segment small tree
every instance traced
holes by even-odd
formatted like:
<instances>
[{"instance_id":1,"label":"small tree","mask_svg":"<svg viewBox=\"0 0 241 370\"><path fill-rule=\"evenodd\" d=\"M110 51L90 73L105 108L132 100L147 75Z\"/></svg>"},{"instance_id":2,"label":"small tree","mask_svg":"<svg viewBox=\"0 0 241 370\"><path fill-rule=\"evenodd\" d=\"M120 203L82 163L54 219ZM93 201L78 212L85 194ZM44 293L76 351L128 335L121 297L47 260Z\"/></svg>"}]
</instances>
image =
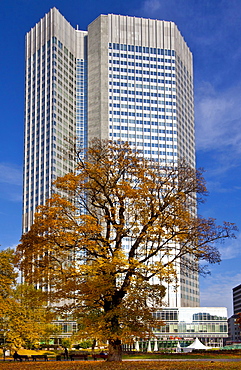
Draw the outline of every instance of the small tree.
<instances>
[{"instance_id":1,"label":"small tree","mask_svg":"<svg viewBox=\"0 0 241 370\"><path fill-rule=\"evenodd\" d=\"M0 297L2 298L1 302L3 302L3 298L4 299L8 297L11 296L13 286L14 287L15 286L18 275L14 268L14 263L15 255L14 250L10 249L8 249L0 251Z\"/></svg>"},{"instance_id":2,"label":"small tree","mask_svg":"<svg viewBox=\"0 0 241 370\"><path fill-rule=\"evenodd\" d=\"M1 316L3 319L7 328L5 338L10 348L19 348L23 346L29 348L38 347L41 341L48 341L49 337L56 333L56 326L51 323L53 319L54 315L47 306L46 294L30 285L21 284L16 286L12 292L12 296L6 302L4 310L0 310Z\"/></svg>"},{"instance_id":3,"label":"small tree","mask_svg":"<svg viewBox=\"0 0 241 370\"><path fill-rule=\"evenodd\" d=\"M32 285L17 284L17 280L18 274L15 270L14 264L15 256L14 250L8 249L6 250L0 251L0 327L4 340L4 346L7 342L9 348L18 348L24 345L29 348L35 345L39 346L39 341L43 338L47 338L55 331L55 327L51 323L53 316L53 314L47 306L47 295L41 291L37 290Z\"/></svg>"},{"instance_id":4,"label":"small tree","mask_svg":"<svg viewBox=\"0 0 241 370\"><path fill-rule=\"evenodd\" d=\"M0 338L2 345L4 354L6 347L6 335L8 331L8 310L10 306L11 308L12 302L12 290L16 284L18 274L14 269L14 251L11 249L8 249L0 251L0 332L1 338Z\"/></svg>"},{"instance_id":5,"label":"small tree","mask_svg":"<svg viewBox=\"0 0 241 370\"><path fill-rule=\"evenodd\" d=\"M48 341L50 336L56 332L56 326L51 323L54 317L54 314L47 305L47 298L46 294L40 290L36 290L32 285L22 284L16 286L15 290L13 292L13 303L8 310L9 320L7 336L8 341L12 343L15 348L23 346L30 349L35 347L39 347L40 341Z\"/></svg>"},{"instance_id":6,"label":"small tree","mask_svg":"<svg viewBox=\"0 0 241 370\"><path fill-rule=\"evenodd\" d=\"M109 360L121 360L121 341L132 336L146 336L157 323L153 320L153 312L161 306L165 291L163 283L167 281L175 281L177 267L181 264L187 269L199 271L198 261L205 260L211 263L220 262L220 256L213 244L217 240L232 237L236 226L225 222L223 226L216 226L214 219L204 219L196 215L196 202L206 194L205 184L201 173L196 171L184 162L170 166L163 166L147 160L127 146L95 140L83 159L79 158L77 174L70 173L55 182L58 192L43 206L39 206L32 229L23 236L17 249L21 268L27 281L52 287L48 296L52 303L62 303L61 308L70 310L78 319L80 332L86 337L91 337L101 341L108 340L109 346Z\"/></svg>"}]
</instances>

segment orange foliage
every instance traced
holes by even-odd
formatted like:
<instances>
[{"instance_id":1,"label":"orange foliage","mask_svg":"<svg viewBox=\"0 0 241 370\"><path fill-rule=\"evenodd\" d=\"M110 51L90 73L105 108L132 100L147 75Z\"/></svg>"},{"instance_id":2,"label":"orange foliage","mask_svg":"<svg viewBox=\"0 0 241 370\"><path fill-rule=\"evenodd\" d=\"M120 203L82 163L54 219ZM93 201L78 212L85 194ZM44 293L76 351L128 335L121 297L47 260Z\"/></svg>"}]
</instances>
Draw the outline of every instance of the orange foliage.
<instances>
[{"instance_id":1,"label":"orange foliage","mask_svg":"<svg viewBox=\"0 0 241 370\"><path fill-rule=\"evenodd\" d=\"M4 299L10 296L11 294L12 287L15 285L18 274L16 272L15 273L13 261L14 263L14 251L10 249L6 249L8 250L4 250L0 251L0 297ZM2 302L0 298L0 306Z\"/></svg>"},{"instance_id":2,"label":"orange foliage","mask_svg":"<svg viewBox=\"0 0 241 370\"><path fill-rule=\"evenodd\" d=\"M216 226L214 220L196 217L196 201L207 192L202 175L185 163L161 167L156 163L145 160L142 156L125 145L121 145L96 140L89 149L85 159L79 158L76 174L71 173L55 181L56 193L44 206L40 206L35 216L35 221L30 231L23 236L17 250L21 268L27 281L51 288L49 299L52 304L57 301L62 302L61 309L75 314L78 320L81 335L98 339L109 339L109 342L133 336L146 336L153 326L162 324L153 321L152 312L161 306L165 291L162 282L176 280L176 268L180 263L182 269L199 270L198 261L203 260L213 263L221 261L219 253L212 243L217 240L231 237L235 225L226 223L222 226Z\"/></svg>"},{"instance_id":3,"label":"orange foliage","mask_svg":"<svg viewBox=\"0 0 241 370\"><path fill-rule=\"evenodd\" d=\"M240 311L237 315L236 322L239 326L239 327L241 331L241 313Z\"/></svg>"},{"instance_id":4,"label":"orange foliage","mask_svg":"<svg viewBox=\"0 0 241 370\"><path fill-rule=\"evenodd\" d=\"M160 361L136 361L131 362L131 361L119 363L109 363L102 361L88 362L84 361L62 362L51 361L45 362L40 361L35 363L31 362L11 363L6 363L0 362L0 370L42 370L43 368L46 370L240 370L240 362L218 362L211 360L199 362L200 361L186 361L182 362L174 361L176 362L170 361L166 362Z\"/></svg>"}]
</instances>

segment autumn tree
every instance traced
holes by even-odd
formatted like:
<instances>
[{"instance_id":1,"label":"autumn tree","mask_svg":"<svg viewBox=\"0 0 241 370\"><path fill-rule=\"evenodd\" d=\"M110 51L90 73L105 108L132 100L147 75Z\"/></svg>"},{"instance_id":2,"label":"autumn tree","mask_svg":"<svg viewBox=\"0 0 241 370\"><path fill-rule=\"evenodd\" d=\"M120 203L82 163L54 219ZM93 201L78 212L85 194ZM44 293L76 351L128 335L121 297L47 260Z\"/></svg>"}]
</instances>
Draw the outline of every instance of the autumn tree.
<instances>
[{"instance_id":1,"label":"autumn tree","mask_svg":"<svg viewBox=\"0 0 241 370\"><path fill-rule=\"evenodd\" d=\"M35 345L39 345L40 340L45 339L45 340L56 331L56 327L50 323L53 318L53 314L47 306L47 297L45 293L39 290L37 290L31 285L19 284L17 283L18 273L15 269L15 251L11 249L0 251L0 330L3 335L2 342L8 343L8 346L14 348L18 348L22 346L31 347Z\"/></svg>"},{"instance_id":2,"label":"autumn tree","mask_svg":"<svg viewBox=\"0 0 241 370\"><path fill-rule=\"evenodd\" d=\"M153 317L153 311L160 307L165 293L164 282L175 281L178 268L198 271L200 261L204 260L210 263L220 262L220 255L214 244L218 240L231 237L236 226L225 222L223 226L216 226L215 220L198 217L196 213L196 203L207 193L202 175L183 161L177 164L161 166L156 162L147 160L139 153L130 149L127 144L123 145L94 140L84 157L79 158L76 174L72 173L57 179L55 184L57 191L46 204L39 207L30 231L23 235L17 250L21 268L27 281L49 288L49 299L52 304L57 303L61 309L73 313L78 320L80 331L83 341L90 337L100 340L109 340L109 360L121 360L121 342L125 337L148 335L155 324Z\"/></svg>"},{"instance_id":3,"label":"autumn tree","mask_svg":"<svg viewBox=\"0 0 241 370\"><path fill-rule=\"evenodd\" d=\"M17 277L18 275L14 268L14 261L15 257L14 250L12 249L8 249L0 251L0 297L4 299L10 296L12 291L13 286L15 286ZM0 301L3 302L3 300Z\"/></svg>"},{"instance_id":4,"label":"autumn tree","mask_svg":"<svg viewBox=\"0 0 241 370\"><path fill-rule=\"evenodd\" d=\"M1 341L4 342L5 340L5 334L7 327L7 320L6 313L11 305L12 303L11 296L13 288L16 284L17 277L18 275L14 268L14 250L10 249L0 251L0 321Z\"/></svg>"},{"instance_id":5,"label":"autumn tree","mask_svg":"<svg viewBox=\"0 0 241 370\"><path fill-rule=\"evenodd\" d=\"M45 293L40 290L35 289L32 285L20 284L13 290L11 302L5 314L8 324L7 326L6 339L11 348L20 348L23 346L29 349L34 348L38 348L41 342L48 343L49 338L59 332L58 327L51 322L56 317L47 304L47 298Z\"/></svg>"}]
</instances>

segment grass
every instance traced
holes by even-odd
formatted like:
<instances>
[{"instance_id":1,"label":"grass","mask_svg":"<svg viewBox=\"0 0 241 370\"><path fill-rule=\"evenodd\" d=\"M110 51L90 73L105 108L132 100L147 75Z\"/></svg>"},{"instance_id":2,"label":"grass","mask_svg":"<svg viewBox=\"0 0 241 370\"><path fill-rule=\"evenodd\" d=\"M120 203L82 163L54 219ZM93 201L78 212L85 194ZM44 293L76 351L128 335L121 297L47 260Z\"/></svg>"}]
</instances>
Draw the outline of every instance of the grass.
<instances>
[{"instance_id":1,"label":"grass","mask_svg":"<svg viewBox=\"0 0 241 370\"><path fill-rule=\"evenodd\" d=\"M102 361L93 361L89 362L85 361L61 362L52 361L46 362L40 361L35 363L31 362L12 363L8 362L4 363L0 361L0 370L70 370L219 370L241 370L241 362L215 362L209 361L204 361L206 362L194 361L190 362L186 361L182 362L173 362L151 361L141 361L143 362L134 361L118 363L109 363Z\"/></svg>"},{"instance_id":2,"label":"grass","mask_svg":"<svg viewBox=\"0 0 241 370\"><path fill-rule=\"evenodd\" d=\"M111 363L103 361L84 361L80 360L76 361L52 361L51 358L48 362L42 361L32 362L34 361L12 362L14 360L0 361L0 370L82 370L219 370L241 370L241 362L235 362L235 359L241 359L241 351L229 351L226 353L219 353L215 352L191 353L187 354L183 353L179 354L151 354L147 353L143 354L124 355L122 359L127 360L120 363ZM33 354L46 354L50 357L55 358L56 353L51 351L42 351L18 350L19 354L31 356ZM223 362L222 359L229 359L229 362ZM152 359L155 361L148 361L148 359ZM167 359L170 361L161 361ZM201 358L204 361L200 361Z\"/></svg>"},{"instance_id":3,"label":"grass","mask_svg":"<svg viewBox=\"0 0 241 370\"><path fill-rule=\"evenodd\" d=\"M187 354L183 353L176 354L178 353L166 354L167 353L159 354L150 354L146 353L138 355L125 355L124 354L123 359L141 359L139 360L148 359L171 359L169 360L176 359L227 359L232 359L241 358L241 353L215 353L215 351L207 353L204 352L202 353L191 353Z\"/></svg>"},{"instance_id":4,"label":"grass","mask_svg":"<svg viewBox=\"0 0 241 370\"><path fill-rule=\"evenodd\" d=\"M176 359L234 359L241 358L241 350L230 350L224 351L205 351L185 353L141 353L137 353L133 352L128 354L123 354L123 359L136 360L141 359L139 360L154 359L171 359L169 360ZM27 355L31 358L31 355L38 355L45 354L51 357L55 358L58 353L62 353L63 350L58 351L36 350L19 349L18 352L21 355ZM2 349L0 349L0 360L2 356ZM70 351L70 353L75 352L80 352L78 351ZM90 350L86 352L92 353L92 351Z\"/></svg>"}]
</instances>

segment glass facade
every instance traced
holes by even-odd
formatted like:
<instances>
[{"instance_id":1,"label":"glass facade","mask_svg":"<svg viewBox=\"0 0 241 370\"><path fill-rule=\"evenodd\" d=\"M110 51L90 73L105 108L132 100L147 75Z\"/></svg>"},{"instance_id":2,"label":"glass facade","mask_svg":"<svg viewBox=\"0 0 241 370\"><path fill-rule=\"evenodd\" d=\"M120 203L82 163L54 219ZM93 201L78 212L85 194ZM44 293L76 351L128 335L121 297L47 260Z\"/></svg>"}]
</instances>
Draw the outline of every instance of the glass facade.
<instances>
[{"instance_id":1,"label":"glass facade","mask_svg":"<svg viewBox=\"0 0 241 370\"><path fill-rule=\"evenodd\" d=\"M28 231L33 221L33 216L37 206L44 203L54 193L53 182L57 177L75 170L74 150L86 148L89 140L95 137L129 143L132 148L142 153L146 157L163 164L175 164L180 158L184 158L195 167L192 55L174 23L126 16L108 15L101 15L89 25L88 32L75 30L59 12L55 7L26 35L26 86L24 164L23 221L23 232ZM169 307L192 306L199 306L199 291L198 274L190 272L179 266L177 271L178 287L171 284L167 285L166 303ZM128 249L128 240L124 240L124 248ZM174 245L172 250L179 247Z\"/></svg>"},{"instance_id":2,"label":"glass facade","mask_svg":"<svg viewBox=\"0 0 241 370\"><path fill-rule=\"evenodd\" d=\"M164 308L159 312L154 313L156 318L165 322L165 325L154 329L155 334L160 338L166 337L189 338L200 338L217 337L227 338L228 334L227 319L227 309L220 307L198 307L194 308L188 307L183 308Z\"/></svg>"},{"instance_id":3,"label":"glass facade","mask_svg":"<svg viewBox=\"0 0 241 370\"><path fill-rule=\"evenodd\" d=\"M96 115L94 109L89 108L89 123L91 136L104 137L119 142L128 142L133 149L143 154L145 158L150 159L164 165L174 165L179 160L184 158L195 168L194 108L193 103L193 82L192 59L191 54L186 44L176 27L172 22L149 20L113 15L103 16L96 19L91 25L89 32L89 73L95 73L95 79L99 84L99 92L93 91L89 96L89 103L93 100L97 102L96 110L106 110L107 114ZM167 285L165 304L173 307L188 306L199 306L199 286L198 273L192 273L185 268L186 262L183 258L177 268L178 280L178 288L172 284ZM94 40L99 29L101 34L98 41ZM125 239L125 249L128 249L128 241ZM179 248L173 244L173 251ZM196 208L191 211L196 214ZM102 84L107 80L109 84Z\"/></svg>"},{"instance_id":4,"label":"glass facade","mask_svg":"<svg viewBox=\"0 0 241 370\"><path fill-rule=\"evenodd\" d=\"M24 177L23 206L23 232L27 232L32 225L35 210L38 205L45 203L55 190L53 184L55 179L75 170L76 162L75 154L76 143L83 148L87 142L87 64L83 54L77 55L75 48L75 42L76 32L72 27L56 9L52 9L26 36L26 58L25 81L25 129L24 152ZM61 27L61 32L58 33L53 25ZM44 25L46 32L41 31Z\"/></svg>"},{"instance_id":5,"label":"glass facade","mask_svg":"<svg viewBox=\"0 0 241 370\"><path fill-rule=\"evenodd\" d=\"M76 78L76 134L77 142L76 144L78 149L82 150L87 147L88 138L87 123L87 61L83 59L77 59Z\"/></svg>"},{"instance_id":6,"label":"glass facade","mask_svg":"<svg viewBox=\"0 0 241 370\"><path fill-rule=\"evenodd\" d=\"M175 51L144 47L138 47L133 45L113 44L109 43L109 134L111 139L124 142L128 141L131 146L144 154L145 157L163 163L173 163L177 161L177 132L175 72Z\"/></svg>"},{"instance_id":7,"label":"glass facade","mask_svg":"<svg viewBox=\"0 0 241 370\"><path fill-rule=\"evenodd\" d=\"M26 100L25 123L24 180L24 214L25 216L23 230L25 233L29 228L33 221L33 215L36 208L39 204L44 204L47 198L51 197L52 189L52 184L56 177L64 174L73 171L73 154L74 139L76 135L75 130L75 60L72 53L54 36L28 58L26 69Z\"/></svg>"}]
</instances>

